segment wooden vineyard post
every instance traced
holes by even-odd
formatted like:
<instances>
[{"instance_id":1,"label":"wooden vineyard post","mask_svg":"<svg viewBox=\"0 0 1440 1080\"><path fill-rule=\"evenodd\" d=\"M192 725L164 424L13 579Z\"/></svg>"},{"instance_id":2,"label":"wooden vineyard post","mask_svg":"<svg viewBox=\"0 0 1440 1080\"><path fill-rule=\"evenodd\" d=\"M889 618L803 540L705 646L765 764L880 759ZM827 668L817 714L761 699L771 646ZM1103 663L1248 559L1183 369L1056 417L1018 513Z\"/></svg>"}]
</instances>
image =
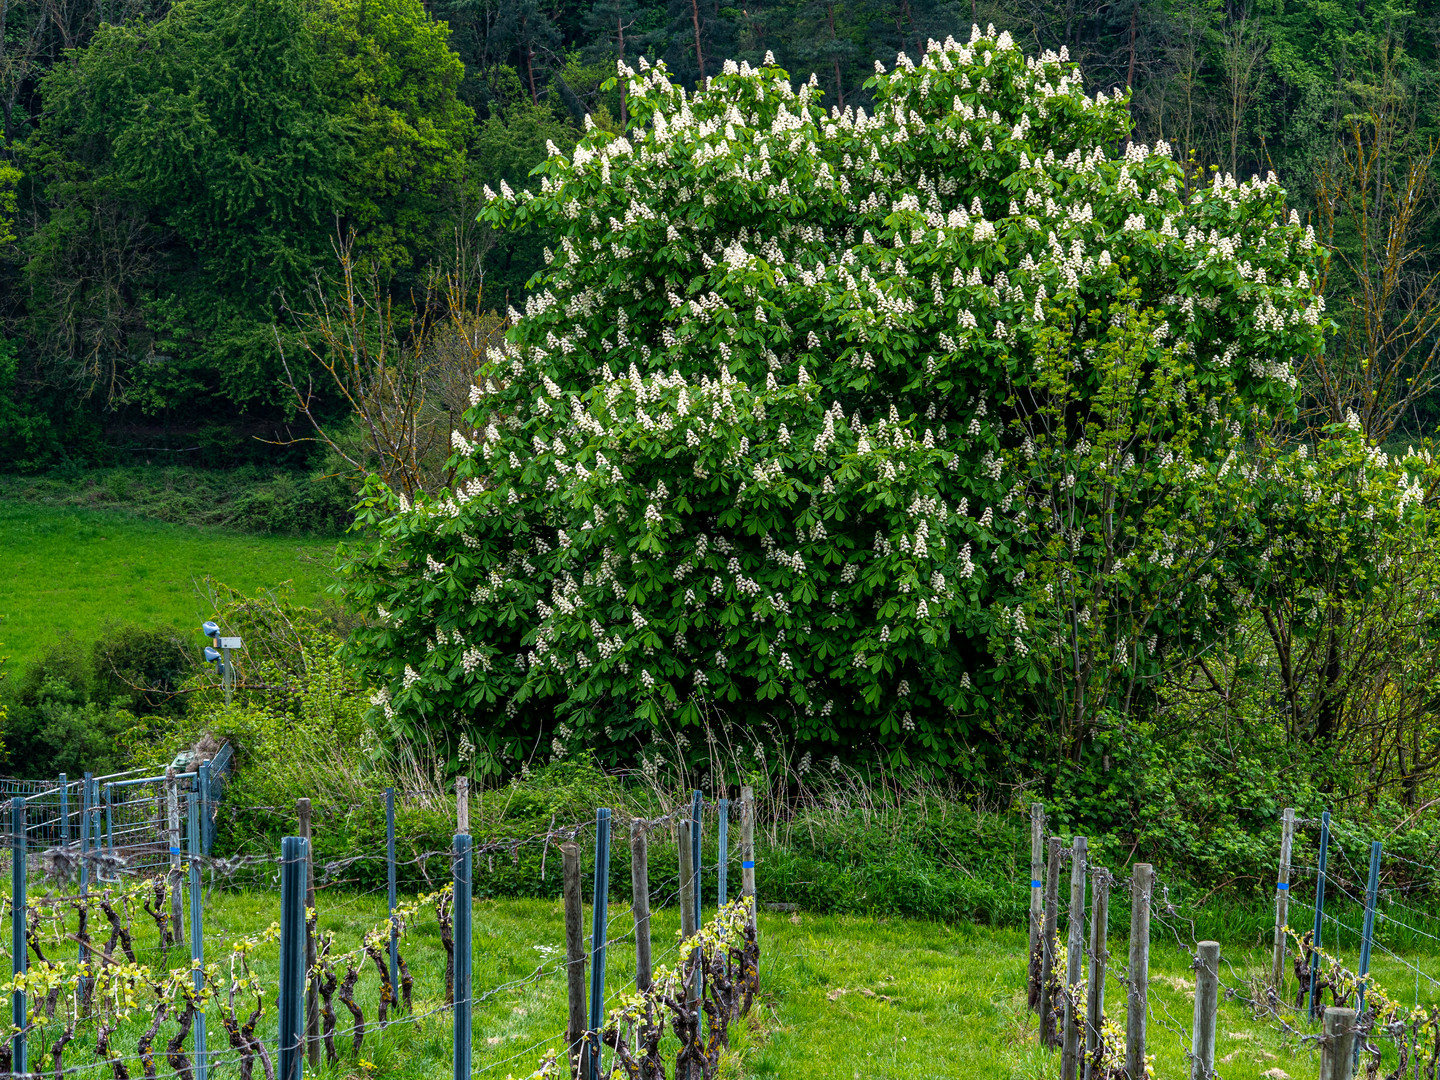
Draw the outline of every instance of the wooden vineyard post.
<instances>
[{"instance_id":1,"label":"wooden vineyard post","mask_svg":"<svg viewBox=\"0 0 1440 1080\"><path fill-rule=\"evenodd\" d=\"M632 906L636 941L636 987L640 992L650 987L652 970L648 870L648 839L645 825L637 823L631 829Z\"/></svg>"},{"instance_id":2,"label":"wooden vineyard post","mask_svg":"<svg viewBox=\"0 0 1440 1080\"><path fill-rule=\"evenodd\" d=\"M1284 996L1285 961L1287 946L1285 930L1288 920L1288 911L1291 863L1295 822L1295 812L1292 807L1283 811L1281 841L1275 904L1275 921L1271 981L1277 1004Z\"/></svg>"},{"instance_id":3,"label":"wooden vineyard post","mask_svg":"<svg viewBox=\"0 0 1440 1080\"><path fill-rule=\"evenodd\" d=\"M399 986L398 967L398 928L395 916L397 901L396 838L394 787L385 790L387 879L389 927L388 960L390 985L393 993Z\"/></svg>"},{"instance_id":4,"label":"wooden vineyard post","mask_svg":"<svg viewBox=\"0 0 1440 1080\"><path fill-rule=\"evenodd\" d=\"M1196 961L1196 984L1192 1036L1191 1080L1214 1080L1214 1069L1219 980L1218 973L1220 946L1218 942L1203 941L1198 943Z\"/></svg>"},{"instance_id":5,"label":"wooden vineyard post","mask_svg":"<svg viewBox=\"0 0 1440 1080\"><path fill-rule=\"evenodd\" d=\"M11 898L12 902L12 985L18 985L20 977L28 973L28 951L26 931L28 915L27 880L27 838L26 803L23 797L14 797L11 802L10 825L11 836L12 884ZM11 1049L11 1064L14 1075L27 1074L27 1044L25 1030L27 1023L27 995L22 987L12 991L12 1025L15 1031Z\"/></svg>"},{"instance_id":6,"label":"wooden vineyard post","mask_svg":"<svg viewBox=\"0 0 1440 1080\"><path fill-rule=\"evenodd\" d=\"M1044 831L1044 816L1043 803L1031 803L1031 858L1030 867L1028 1001L1031 1011L1038 1011L1041 1003L1042 953L1041 945L1044 913L1043 905Z\"/></svg>"},{"instance_id":7,"label":"wooden vineyard post","mask_svg":"<svg viewBox=\"0 0 1440 1080\"><path fill-rule=\"evenodd\" d=\"M1154 879L1153 865L1140 863L1133 866L1131 882L1132 904L1129 946L1126 1031L1126 1080L1145 1080L1148 995L1148 969L1150 938L1150 910Z\"/></svg>"},{"instance_id":8,"label":"wooden vineyard post","mask_svg":"<svg viewBox=\"0 0 1440 1080\"><path fill-rule=\"evenodd\" d=\"M301 798L296 801L298 834L306 841L307 854L306 869L306 906L307 910L306 939L307 988L306 997L306 1022L305 1026L308 1063L312 1070L318 1070L321 1063L321 1046L318 983L318 977L314 970L317 958L315 937L307 912L315 907L312 836L312 807L309 798Z\"/></svg>"},{"instance_id":9,"label":"wooden vineyard post","mask_svg":"<svg viewBox=\"0 0 1440 1080\"><path fill-rule=\"evenodd\" d=\"M472 886L473 857L471 836L462 833L454 836L452 879L453 899L454 983L453 1004L453 1046L454 1080L470 1080L472 1063Z\"/></svg>"},{"instance_id":10,"label":"wooden vineyard post","mask_svg":"<svg viewBox=\"0 0 1440 1080\"><path fill-rule=\"evenodd\" d=\"M469 835L469 811L470 807L469 790L469 778L462 775L456 778L456 790L458 834Z\"/></svg>"},{"instance_id":11,"label":"wooden vineyard post","mask_svg":"<svg viewBox=\"0 0 1440 1080\"><path fill-rule=\"evenodd\" d=\"M169 849L171 922L174 939L177 944L184 944L184 932L182 922L183 909L180 886L181 870L180 821L178 779L172 764L166 771L165 790Z\"/></svg>"},{"instance_id":12,"label":"wooden vineyard post","mask_svg":"<svg viewBox=\"0 0 1440 1080\"><path fill-rule=\"evenodd\" d=\"M1334 1006L1324 1009L1323 1032L1321 1040L1320 1080L1351 1080L1356 1038L1356 1013L1354 1009Z\"/></svg>"},{"instance_id":13,"label":"wooden vineyard post","mask_svg":"<svg viewBox=\"0 0 1440 1080\"><path fill-rule=\"evenodd\" d=\"M1071 857L1071 884L1067 942L1067 958L1061 1074L1062 1080L1077 1080L1082 1042L1080 1018L1076 1015L1076 1000L1078 989L1084 978L1083 952L1085 943L1086 857L1086 837L1076 836L1073 841Z\"/></svg>"},{"instance_id":14,"label":"wooden vineyard post","mask_svg":"<svg viewBox=\"0 0 1440 1080\"><path fill-rule=\"evenodd\" d=\"M568 842L561 846L563 874L563 891L566 933L566 954L568 1017L566 1037L567 1053L571 1063L571 1075L578 1073L582 1054L586 1024L586 962L583 927L583 901L581 887L580 849L576 843Z\"/></svg>"},{"instance_id":15,"label":"wooden vineyard post","mask_svg":"<svg viewBox=\"0 0 1440 1080\"><path fill-rule=\"evenodd\" d=\"M741 789L741 846L742 868L742 895L752 899L751 921L753 925L758 922L756 895L755 856L754 836L755 811L753 787L744 785Z\"/></svg>"},{"instance_id":16,"label":"wooden vineyard post","mask_svg":"<svg viewBox=\"0 0 1440 1080\"><path fill-rule=\"evenodd\" d=\"M277 1009L279 1027L277 1080L299 1080L303 1073L303 1050L305 975L304 865L308 852L308 844L303 838L290 836L282 839L280 966Z\"/></svg>"},{"instance_id":17,"label":"wooden vineyard post","mask_svg":"<svg viewBox=\"0 0 1440 1080\"><path fill-rule=\"evenodd\" d=\"M1109 870L1097 868L1094 875L1089 947L1091 962L1089 977L1084 1041L1085 1049L1084 1065L1080 1073L1088 1080L1093 1069L1098 1069L1102 1049L1104 1000L1108 958L1107 943L1108 904L1111 881Z\"/></svg>"},{"instance_id":18,"label":"wooden vineyard post","mask_svg":"<svg viewBox=\"0 0 1440 1080\"><path fill-rule=\"evenodd\" d=\"M1042 966L1040 1012L1040 1042L1043 1047L1054 1047L1058 1042L1055 1021L1054 976L1058 938L1058 896L1062 843L1059 837L1050 837L1047 841L1047 871L1042 932Z\"/></svg>"},{"instance_id":19,"label":"wooden vineyard post","mask_svg":"<svg viewBox=\"0 0 1440 1080\"><path fill-rule=\"evenodd\" d=\"M589 1020L588 1028L589 1060L588 1080L600 1080L599 1072L602 1050L600 1035L604 1025L605 985L608 915L608 902L611 811L601 807L597 812L596 829L596 844L592 912Z\"/></svg>"}]
</instances>

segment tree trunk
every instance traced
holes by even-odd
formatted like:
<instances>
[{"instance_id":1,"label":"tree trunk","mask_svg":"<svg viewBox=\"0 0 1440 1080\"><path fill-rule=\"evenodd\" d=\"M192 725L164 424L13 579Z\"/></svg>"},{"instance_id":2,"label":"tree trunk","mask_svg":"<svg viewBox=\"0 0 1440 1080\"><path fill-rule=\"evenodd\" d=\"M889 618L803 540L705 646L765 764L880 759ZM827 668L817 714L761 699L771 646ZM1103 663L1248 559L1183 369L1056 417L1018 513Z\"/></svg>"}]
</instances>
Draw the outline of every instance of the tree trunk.
<instances>
[{"instance_id":1,"label":"tree trunk","mask_svg":"<svg viewBox=\"0 0 1440 1080\"><path fill-rule=\"evenodd\" d=\"M698 7L699 0L691 0L692 16L698 72L697 87L704 84L704 61L702 47L701 22Z\"/></svg>"}]
</instances>

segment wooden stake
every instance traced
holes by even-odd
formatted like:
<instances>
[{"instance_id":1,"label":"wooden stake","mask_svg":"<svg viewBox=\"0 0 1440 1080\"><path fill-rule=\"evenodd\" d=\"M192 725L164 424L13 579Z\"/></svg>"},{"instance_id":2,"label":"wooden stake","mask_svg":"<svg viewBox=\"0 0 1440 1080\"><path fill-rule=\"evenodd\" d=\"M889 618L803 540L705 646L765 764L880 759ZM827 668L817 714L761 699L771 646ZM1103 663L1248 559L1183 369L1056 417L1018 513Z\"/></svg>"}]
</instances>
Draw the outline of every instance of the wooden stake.
<instances>
[{"instance_id":1,"label":"wooden stake","mask_svg":"<svg viewBox=\"0 0 1440 1080\"><path fill-rule=\"evenodd\" d=\"M1082 1075L1087 1080L1094 1074L1098 1076L1103 1049L1102 1033L1104 1013L1105 987L1108 957L1107 942L1108 903L1111 881L1109 870L1096 869L1094 878L1090 923L1090 942L1089 947L1091 962L1088 987L1085 1032L1085 1054Z\"/></svg>"},{"instance_id":2,"label":"wooden stake","mask_svg":"<svg viewBox=\"0 0 1440 1080\"><path fill-rule=\"evenodd\" d=\"M1282 816L1282 831L1275 906L1275 924L1271 979L1271 986L1275 994L1277 1007L1284 994L1285 963L1287 947L1285 929L1288 919L1288 907L1292 850L1295 824L1295 811L1287 807Z\"/></svg>"},{"instance_id":3,"label":"wooden stake","mask_svg":"<svg viewBox=\"0 0 1440 1080\"><path fill-rule=\"evenodd\" d=\"M458 833L469 836L469 811L470 807L469 800L469 778L463 775L456 778L456 786Z\"/></svg>"},{"instance_id":4,"label":"wooden stake","mask_svg":"<svg viewBox=\"0 0 1440 1080\"><path fill-rule=\"evenodd\" d=\"M1042 935L1042 965L1040 1015L1040 1044L1045 1047L1052 1047L1058 1044L1055 1020L1056 1008L1053 983L1058 939L1058 892L1062 846L1059 837L1050 837L1047 841L1047 866Z\"/></svg>"},{"instance_id":5,"label":"wooden stake","mask_svg":"<svg viewBox=\"0 0 1440 1080\"><path fill-rule=\"evenodd\" d=\"M633 826L631 840L632 872L632 898L636 943L636 980L637 990L644 991L651 985L652 967L648 872L648 841L645 826Z\"/></svg>"},{"instance_id":6,"label":"wooden stake","mask_svg":"<svg viewBox=\"0 0 1440 1080\"><path fill-rule=\"evenodd\" d=\"M1214 1080L1216 1021L1218 1005L1218 970L1220 949L1219 942L1203 941L1198 943L1196 965L1196 983L1192 1043L1191 1080Z\"/></svg>"},{"instance_id":7,"label":"wooden stake","mask_svg":"<svg viewBox=\"0 0 1440 1080\"><path fill-rule=\"evenodd\" d=\"M742 867L742 895L756 899L754 829L755 819L755 810L753 790L752 786L743 786L741 790L741 845ZM752 903L752 924L757 917Z\"/></svg>"},{"instance_id":8,"label":"wooden stake","mask_svg":"<svg viewBox=\"0 0 1440 1080\"><path fill-rule=\"evenodd\" d=\"M1355 1029L1356 1013L1354 1009L1334 1006L1325 1009L1321 1045L1320 1080L1351 1080L1353 1066L1356 1034Z\"/></svg>"},{"instance_id":9,"label":"wooden stake","mask_svg":"<svg viewBox=\"0 0 1440 1080\"><path fill-rule=\"evenodd\" d=\"M571 1075L581 1074L586 1026L586 956L584 936L580 852L579 846L571 841L561 845L563 872L563 891L566 932L566 955L568 1002L567 1053L571 1062Z\"/></svg>"},{"instance_id":10,"label":"wooden stake","mask_svg":"<svg viewBox=\"0 0 1440 1080\"><path fill-rule=\"evenodd\" d=\"M1079 986L1084 978L1085 912L1086 888L1086 837L1077 836L1073 840L1069 915L1068 919L1066 992L1064 1003L1064 1025L1061 1066L1061 1080L1077 1080L1082 1042L1082 1023L1077 1014L1076 1001Z\"/></svg>"},{"instance_id":11,"label":"wooden stake","mask_svg":"<svg viewBox=\"0 0 1440 1080\"><path fill-rule=\"evenodd\" d=\"M1044 815L1043 804L1037 802L1031 804L1031 853L1030 876L1028 1004L1033 1011L1038 1011L1041 997L1040 990L1043 965L1041 943L1043 928Z\"/></svg>"},{"instance_id":12,"label":"wooden stake","mask_svg":"<svg viewBox=\"0 0 1440 1080\"><path fill-rule=\"evenodd\" d=\"M1148 995L1148 968L1150 937L1150 910L1154 879L1153 865L1140 863L1132 866L1132 906L1129 948L1126 1034L1126 1080L1145 1080Z\"/></svg>"}]
</instances>

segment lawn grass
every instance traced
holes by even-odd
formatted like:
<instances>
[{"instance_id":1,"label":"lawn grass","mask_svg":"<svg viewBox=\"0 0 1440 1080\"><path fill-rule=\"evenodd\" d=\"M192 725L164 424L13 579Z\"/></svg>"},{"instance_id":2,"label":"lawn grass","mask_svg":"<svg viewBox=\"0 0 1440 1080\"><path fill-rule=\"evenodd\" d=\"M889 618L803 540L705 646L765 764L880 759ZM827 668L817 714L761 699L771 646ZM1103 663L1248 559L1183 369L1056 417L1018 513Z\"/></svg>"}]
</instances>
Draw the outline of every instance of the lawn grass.
<instances>
[{"instance_id":1,"label":"lawn grass","mask_svg":"<svg viewBox=\"0 0 1440 1080\"><path fill-rule=\"evenodd\" d=\"M1024 1004L1026 937L1022 931L891 919L761 913L761 993L749 1018L739 1027L721 1074L726 1080L914 1080L927 1077L1058 1078L1059 1054L1037 1047L1035 1019ZM556 900L484 900L474 906L474 1076L529 1077L544 1049L559 1047L566 1014L562 968L563 910ZM425 910L410 929L402 950L415 979L414 1014L380 1033L370 1032L357 1058L342 1037L341 1065L320 1070L325 1078L393 1077L397 1080L441 1080L452 1075L450 1014L443 1007L444 958L433 910ZM1312 1043L1302 1048L1237 1001L1222 1001L1216 1055L1224 1080L1272 1080L1313 1077L1319 1070ZM1191 1024L1193 973L1182 949L1157 940L1152 962L1150 1043L1157 1080L1182 1080L1190 1075L1184 1049ZM205 909L207 959L226 965L230 940L262 929L278 916L275 892L216 893ZM349 949L386 918L383 892L347 896L321 891L317 904L320 930L335 931L338 949ZM606 997L613 1005L633 980L634 957L629 908L613 899ZM1268 949L1225 948L1221 982L1240 987L1269 968ZM674 908L655 912L653 936L658 964L674 958L678 920ZM1377 980L1409 1003L1409 972L1383 956L1374 965ZM368 967L357 994L369 1024L375 1019L379 980ZM272 994L278 967L275 945L254 954L255 967ZM210 1045L223 1051L225 1064L211 1072L217 1078L237 1075L218 1020L210 1020ZM1110 979L1106 1011L1123 1024L1123 986ZM73 1043L66 1064L90 1060L93 1032ZM154 946L155 930L137 910L137 947ZM133 1056L137 1031L131 1022L116 1043ZM1124 968L1123 942L1111 940L1113 970ZM1427 974L1440 973L1440 956L1419 957ZM259 1030L274 1046L274 1007ZM351 1023L337 1000L343 1034ZM184 963L183 953L171 952L170 967ZM166 1024L160 1043L174 1030Z\"/></svg>"},{"instance_id":2,"label":"lawn grass","mask_svg":"<svg viewBox=\"0 0 1440 1080\"><path fill-rule=\"evenodd\" d=\"M201 588L206 575L248 593L292 580L297 601L312 605L321 599L332 576L328 564L335 541L265 537L151 521L122 512L0 501L0 655L8 654L11 673L45 650L58 634L69 632L84 640L93 639L108 621L127 621L149 626L173 626L198 638L198 625L212 615Z\"/></svg>"}]
</instances>

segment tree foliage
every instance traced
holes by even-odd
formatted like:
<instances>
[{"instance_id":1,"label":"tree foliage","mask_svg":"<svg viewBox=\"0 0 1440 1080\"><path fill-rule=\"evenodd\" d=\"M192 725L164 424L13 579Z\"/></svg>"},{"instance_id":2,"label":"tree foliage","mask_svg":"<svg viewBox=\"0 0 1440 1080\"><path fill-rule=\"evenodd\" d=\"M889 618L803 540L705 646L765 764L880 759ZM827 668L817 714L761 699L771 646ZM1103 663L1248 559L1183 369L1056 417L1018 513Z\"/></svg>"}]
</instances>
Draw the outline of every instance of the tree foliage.
<instances>
[{"instance_id":1,"label":"tree foliage","mask_svg":"<svg viewBox=\"0 0 1440 1080\"><path fill-rule=\"evenodd\" d=\"M466 735L500 762L545 734L562 754L570 740L643 746L665 725L697 725L712 704L739 721L780 721L817 748L882 741L894 754L960 764L987 731L1034 717L1057 624L1031 621L1037 588L1103 579L1153 612L1138 625L1122 603L1089 611L1136 660L1221 633L1227 618L1201 595L1246 538L1209 539L1230 516L1237 451L1297 403L1296 361L1319 347L1324 305L1311 287L1321 254L1273 179L1188 188L1167 147L1124 143L1131 125L1124 97L1086 96L1079 71L1052 53L1038 59L979 31L874 77L875 112L824 110L815 80L795 91L783 70L732 66L695 95L672 83L663 68L623 72L635 125L623 136L597 129L543 165L540 191L496 196L483 215L497 226L541 224L558 239L500 358L485 369L457 447L455 491L411 505L375 484L365 516L379 540L351 550L346 567L351 598L375 618L353 647L383 688L376 702L396 724ZM1113 699L1113 688L1082 708L1077 739ZM1112 526L1123 550L1098 542Z\"/></svg>"}]
</instances>

